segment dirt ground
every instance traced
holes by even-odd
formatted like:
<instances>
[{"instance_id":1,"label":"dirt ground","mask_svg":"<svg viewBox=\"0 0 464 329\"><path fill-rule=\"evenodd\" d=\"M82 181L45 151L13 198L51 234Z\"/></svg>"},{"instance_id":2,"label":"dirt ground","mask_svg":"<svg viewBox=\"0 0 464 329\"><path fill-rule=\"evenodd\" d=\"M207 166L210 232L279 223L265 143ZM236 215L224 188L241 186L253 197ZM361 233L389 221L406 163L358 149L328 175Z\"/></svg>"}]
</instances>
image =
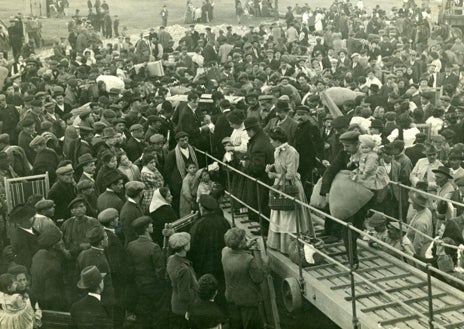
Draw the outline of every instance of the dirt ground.
<instances>
[{"instance_id":1,"label":"dirt ground","mask_svg":"<svg viewBox=\"0 0 464 329\"><path fill-rule=\"evenodd\" d=\"M163 5L167 5L169 13L168 24L183 24L184 20L185 8L186 0L176 0L172 1L164 0L107 0L110 10L111 15L118 15L120 18L120 30L126 25L130 34L138 34L140 31L159 26L161 19L159 14ZM0 0L0 18L4 23L8 24L8 20L11 15L16 15L19 11L24 15L28 15L45 16L45 0ZM68 35L66 25L70 17L42 19L43 29L43 38L48 45L53 38L55 38ZM236 20L234 6L234 0L215 0L214 19L211 25L222 24L236 24ZM293 6L297 3L303 5L308 2L312 8L328 6L331 1L321 0L302 1L292 0L279 0L279 6L280 12L285 12L286 6ZM364 0L364 7L369 11L378 4L386 10L390 10L394 6L400 7L403 0ZM70 4L68 11L68 16L73 16L78 8L82 16L88 15L87 0L68 0ZM246 17L242 20L242 24L258 24L264 19L257 19L253 17ZM432 9L436 14L438 0L432 0ZM201 0L192 0L195 7L201 6ZM420 4L420 0L415 1Z\"/></svg>"}]
</instances>

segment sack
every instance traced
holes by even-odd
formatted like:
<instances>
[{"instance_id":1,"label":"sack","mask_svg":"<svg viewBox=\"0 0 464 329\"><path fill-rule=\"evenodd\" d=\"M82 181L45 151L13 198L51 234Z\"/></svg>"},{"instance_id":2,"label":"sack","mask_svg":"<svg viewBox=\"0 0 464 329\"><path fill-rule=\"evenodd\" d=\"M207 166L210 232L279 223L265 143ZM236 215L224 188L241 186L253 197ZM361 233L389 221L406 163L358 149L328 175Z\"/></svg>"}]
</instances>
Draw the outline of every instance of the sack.
<instances>
[{"instance_id":1,"label":"sack","mask_svg":"<svg viewBox=\"0 0 464 329\"><path fill-rule=\"evenodd\" d=\"M310 199L310 205L317 208L322 209L324 209L327 205L327 201L325 197L320 195L320 193L322 182L322 176L317 182L313 189Z\"/></svg>"},{"instance_id":2,"label":"sack","mask_svg":"<svg viewBox=\"0 0 464 329\"><path fill-rule=\"evenodd\" d=\"M330 214L338 219L345 220L351 217L363 207L374 195L374 193L362 185L353 181L350 177L351 171L347 170L342 170L337 174L332 183L329 194L329 202Z\"/></svg>"},{"instance_id":3,"label":"sack","mask_svg":"<svg viewBox=\"0 0 464 329\"><path fill-rule=\"evenodd\" d=\"M310 264L307 260L305 256L305 246L300 242L301 253L301 257L299 256L298 249L298 243L296 239L293 239L290 243L288 247L288 254L290 259L293 263L298 264L301 262L302 267L306 267L311 266L318 265L324 262L324 258L318 253L313 253L312 256L312 261ZM318 246L313 246L313 248L319 249Z\"/></svg>"},{"instance_id":4,"label":"sack","mask_svg":"<svg viewBox=\"0 0 464 329\"><path fill-rule=\"evenodd\" d=\"M286 197L274 191L270 191L269 202L269 208L273 210L284 211L289 211L295 209L293 198L298 195L298 190L297 186L293 184L294 185L274 185L273 187L292 197L292 199Z\"/></svg>"}]
</instances>

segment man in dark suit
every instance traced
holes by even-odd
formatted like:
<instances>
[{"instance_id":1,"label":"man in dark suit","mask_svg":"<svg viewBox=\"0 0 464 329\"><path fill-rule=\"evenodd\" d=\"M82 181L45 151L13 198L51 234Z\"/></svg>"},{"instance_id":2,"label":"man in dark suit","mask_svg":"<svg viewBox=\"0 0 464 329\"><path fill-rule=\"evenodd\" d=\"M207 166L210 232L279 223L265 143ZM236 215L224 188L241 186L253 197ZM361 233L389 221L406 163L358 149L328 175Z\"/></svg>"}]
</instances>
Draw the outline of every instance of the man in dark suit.
<instances>
[{"instance_id":1,"label":"man in dark suit","mask_svg":"<svg viewBox=\"0 0 464 329\"><path fill-rule=\"evenodd\" d=\"M20 122L21 128L22 128L18 138L18 146L23 149L30 164L32 164L34 161L36 153L30 146L30 142L33 140L36 133L34 126L34 121L29 119L25 119Z\"/></svg>"},{"instance_id":2,"label":"man in dark suit","mask_svg":"<svg viewBox=\"0 0 464 329\"><path fill-rule=\"evenodd\" d=\"M456 89L459 83L459 77L453 70L452 72L452 67L449 65L445 65L445 70L444 72L439 74L438 77L437 83L437 87L443 86L444 87L451 85L452 87L450 90L454 92Z\"/></svg>"},{"instance_id":3,"label":"man in dark suit","mask_svg":"<svg viewBox=\"0 0 464 329\"><path fill-rule=\"evenodd\" d=\"M209 144L207 141L207 134L210 130L208 124L202 125L200 114L197 110L199 102L199 98L197 94L193 93L188 93L188 102L185 108L182 109L179 114L179 120L177 128L177 131L181 131L187 133L189 136L190 144L195 147L203 149Z\"/></svg>"},{"instance_id":4,"label":"man in dark suit","mask_svg":"<svg viewBox=\"0 0 464 329\"><path fill-rule=\"evenodd\" d=\"M125 150L129 159L133 162L139 159L141 156L145 147L143 126L140 124L135 124L130 127L130 131L131 137L127 141L125 146Z\"/></svg>"},{"instance_id":5,"label":"man in dark suit","mask_svg":"<svg viewBox=\"0 0 464 329\"><path fill-rule=\"evenodd\" d=\"M140 205L143 195L143 191L146 185L137 181L132 181L125 184L126 193L127 197L128 197L121 210L120 215L122 227L125 239L125 245L127 246L129 242L137 239L137 235L131 225L134 220L144 215Z\"/></svg>"},{"instance_id":6,"label":"man in dark suit","mask_svg":"<svg viewBox=\"0 0 464 329\"><path fill-rule=\"evenodd\" d=\"M26 205L17 205L12 211L10 215L10 222L17 224L14 233L12 241L12 247L16 254L16 263L25 266L29 271L32 263L32 258L37 251L39 250L38 241L37 241L39 234L32 226L34 217L36 214L36 210L34 207Z\"/></svg>"},{"instance_id":7,"label":"man in dark suit","mask_svg":"<svg viewBox=\"0 0 464 329\"><path fill-rule=\"evenodd\" d=\"M424 144L427 138L427 135L423 133L418 133L416 136L415 142L413 146L405 149L405 154L411 161L414 167L419 159L424 157L425 151L425 146Z\"/></svg>"},{"instance_id":8,"label":"man in dark suit","mask_svg":"<svg viewBox=\"0 0 464 329\"><path fill-rule=\"evenodd\" d=\"M124 177L118 170L114 169L107 172L110 173L105 177L106 185L106 190L98 196L97 203L97 208L99 212L100 212L108 208L114 208L121 212L124 202L119 195L123 192L124 184Z\"/></svg>"},{"instance_id":9,"label":"man in dark suit","mask_svg":"<svg viewBox=\"0 0 464 329\"><path fill-rule=\"evenodd\" d=\"M217 54L217 50L215 49L214 42L213 40L209 40L203 50L202 55L204 58L204 62L207 63L215 61L213 62L219 62L219 59Z\"/></svg>"},{"instance_id":10,"label":"man in dark suit","mask_svg":"<svg viewBox=\"0 0 464 329\"><path fill-rule=\"evenodd\" d=\"M232 134L233 129L230 125L227 119L227 115L232 110L230 109L231 105L229 101L225 99L220 101L219 106L221 113L217 116L216 120L215 129L213 135L213 149L214 155L221 160L225 152L222 143L223 138L228 137Z\"/></svg>"},{"instance_id":11,"label":"man in dark suit","mask_svg":"<svg viewBox=\"0 0 464 329\"><path fill-rule=\"evenodd\" d=\"M250 117L244 120L245 129L250 137L247 148L247 153L245 162L243 166L243 172L267 184L271 183L270 179L265 171L267 165L274 163L274 148L271 144L269 138L265 133L258 120L256 117ZM250 180L246 180L245 186L247 198L245 202L255 209L262 209L263 214L267 216L271 213L268 207L268 195L261 186ZM258 215L252 212L249 212L249 216L250 220L259 221ZM264 233L267 233L267 227L263 227ZM258 190L261 197L258 199Z\"/></svg>"},{"instance_id":12,"label":"man in dark suit","mask_svg":"<svg viewBox=\"0 0 464 329\"><path fill-rule=\"evenodd\" d=\"M63 93L59 91L54 93L54 97L56 102L55 107L54 113L60 117L61 118L63 118L64 115L71 112L72 108L70 105L64 102L64 97Z\"/></svg>"},{"instance_id":13,"label":"man in dark suit","mask_svg":"<svg viewBox=\"0 0 464 329\"><path fill-rule=\"evenodd\" d=\"M87 295L72 305L70 312L72 321L72 328L77 329L92 329L96 328L109 329L113 329L113 323L107 311L101 302L101 294L104 290L104 277L100 272L96 266L88 266L82 270L80 279L77 285L79 289L87 290Z\"/></svg>"}]
</instances>

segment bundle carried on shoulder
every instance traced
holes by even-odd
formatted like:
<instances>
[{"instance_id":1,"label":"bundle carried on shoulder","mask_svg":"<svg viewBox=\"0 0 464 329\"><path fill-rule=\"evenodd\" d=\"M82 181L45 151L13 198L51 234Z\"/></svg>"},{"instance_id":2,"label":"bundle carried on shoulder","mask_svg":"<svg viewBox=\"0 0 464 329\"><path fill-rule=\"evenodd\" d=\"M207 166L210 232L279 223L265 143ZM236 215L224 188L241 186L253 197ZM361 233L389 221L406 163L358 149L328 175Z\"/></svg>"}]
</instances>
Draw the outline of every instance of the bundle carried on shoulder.
<instances>
[{"instance_id":1,"label":"bundle carried on shoulder","mask_svg":"<svg viewBox=\"0 0 464 329\"><path fill-rule=\"evenodd\" d=\"M337 174L332 183L329 195L329 202L330 214L338 219L345 220L351 217L363 207L373 197L374 193L362 185L353 181L350 177L352 171L346 170L342 170Z\"/></svg>"}]
</instances>

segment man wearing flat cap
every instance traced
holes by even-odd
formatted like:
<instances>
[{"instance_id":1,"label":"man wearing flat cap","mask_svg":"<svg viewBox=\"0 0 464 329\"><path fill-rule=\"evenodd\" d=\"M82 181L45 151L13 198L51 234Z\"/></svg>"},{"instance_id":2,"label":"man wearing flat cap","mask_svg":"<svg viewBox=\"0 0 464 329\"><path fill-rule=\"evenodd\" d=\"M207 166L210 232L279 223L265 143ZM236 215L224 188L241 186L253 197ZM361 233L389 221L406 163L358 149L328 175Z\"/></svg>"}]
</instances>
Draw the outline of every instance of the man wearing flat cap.
<instances>
[{"instance_id":1,"label":"man wearing flat cap","mask_svg":"<svg viewBox=\"0 0 464 329\"><path fill-rule=\"evenodd\" d=\"M31 103L31 108L27 110L24 116L23 120L32 120L34 123L35 130L37 133L41 133L41 123L45 121L43 114L43 106L42 102L38 99L34 99Z\"/></svg>"},{"instance_id":2,"label":"man wearing flat cap","mask_svg":"<svg viewBox=\"0 0 464 329\"><path fill-rule=\"evenodd\" d=\"M224 247L224 235L231 226L223 216L219 214L220 210L217 200L211 196L205 194L200 196L199 201L201 216L192 226L190 230L191 240L191 247L188 256L192 262L196 273L199 277L207 273L213 274L222 287L224 283L223 272L221 262L221 252Z\"/></svg>"},{"instance_id":3,"label":"man wearing flat cap","mask_svg":"<svg viewBox=\"0 0 464 329\"><path fill-rule=\"evenodd\" d=\"M228 230L224 237L226 247L222 251L222 261L225 277L225 296L228 303L228 309L230 310L231 326L235 328L241 328L246 326L252 328L262 328L263 326L259 310L259 306L263 299L261 292L260 285L266 278L266 273L264 269L248 249L246 238L244 230L235 227Z\"/></svg>"},{"instance_id":4,"label":"man wearing flat cap","mask_svg":"<svg viewBox=\"0 0 464 329\"><path fill-rule=\"evenodd\" d=\"M90 242L88 237L86 234L89 229L95 226L99 226L100 225L96 219L85 215L86 211L85 201L82 197L77 197L70 202L68 206L71 212L72 217L66 220L61 227L63 234L63 240L67 249L70 253L70 258L68 261L67 266L69 266L68 270L72 269L76 264L77 258L81 251L90 248ZM76 280L74 271L69 271L66 280L68 292L71 299L76 294L75 287Z\"/></svg>"},{"instance_id":5,"label":"man wearing flat cap","mask_svg":"<svg viewBox=\"0 0 464 329\"><path fill-rule=\"evenodd\" d=\"M175 233L169 237L169 246L173 253L168 259L166 270L172 287L171 308L173 315L172 320L176 328L188 328L188 323L186 319L188 317L188 313L197 297L198 285L195 272L190 261L185 257L190 249L190 234L185 232L181 232L179 233Z\"/></svg>"},{"instance_id":6,"label":"man wearing flat cap","mask_svg":"<svg viewBox=\"0 0 464 329\"><path fill-rule=\"evenodd\" d=\"M76 197L77 192L74 180L74 170L72 166L69 161L62 161L58 166L57 170L55 171L57 178L56 182L52 185L48 193L47 199L53 200L56 206L55 213L53 218L55 222L62 223L66 219L70 217L70 212L68 208L68 204Z\"/></svg>"},{"instance_id":7,"label":"man wearing flat cap","mask_svg":"<svg viewBox=\"0 0 464 329\"><path fill-rule=\"evenodd\" d=\"M343 146L343 148L332 162L323 175L320 193L323 196L327 196L330 190L332 183L339 171L344 170L349 170L351 171L357 168L359 164L354 156L358 152L359 144L358 138L360 134L356 131L347 131L340 135L339 139ZM374 197L372 197L361 209L350 218L347 221L351 222L355 227L362 230L367 212L371 207ZM359 262L357 254L357 234L352 231L351 238L351 244L353 247L353 264L356 269L359 265ZM348 228L343 226L342 231L342 235L347 253L349 249L348 232Z\"/></svg>"},{"instance_id":8,"label":"man wearing flat cap","mask_svg":"<svg viewBox=\"0 0 464 329\"><path fill-rule=\"evenodd\" d=\"M110 317L114 315L113 310L115 303L115 294L112 279L110 265L104 251L108 246L108 239L105 229L100 225L95 225L88 228L85 234L86 238L90 244L90 248L82 250L77 258L78 272L89 266L96 266L101 273L105 273L104 282L104 289L101 295L101 301L103 305L108 312Z\"/></svg>"},{"instance_id":9,"label":"man wearing flat cap","mask_svg":"<svg viewBox=\"0 0 464 329\"><path fill-rule=\"evenodd\" d=\"M104 282L105 273L101 273L96 266L90 266L83 269L80 273L80 279L77 284L78 288L87 292L87 294L81 299L72 305L70 311L72 324L71 325L76 328L90 328L113 329L113 320L107 309L103 304L102 297L103 292L106 288Z\"/></svg>"},{"instance_id":10,"label":"man wearing flat cap","mask_svg":"<svg viewBox=\"0 0 464 329\"><path fill-rule=\"evenodd\" d=\"M40 234L46 230L50 227L54 227L57 228L56 224L55 224L51 218L53 217L55 210L55 203L51 200L44 199L37 201L34 206L37 212L34 221L33 226L36 231Z\"/></svg>"},{"instance_id":11,"label":"man wearing flat cap","mask_svg":"<svg viewBox=\"0 0 464 329\"><path fill-rule=\"evenodd\" d=\"M50 184L53 184L56 179L56 171L59 161L57 153L52 149L47 146L45 138L41 136L37 136L31 141L29 146L33 149L36 154L33 164L33 174L37 175L42 174L49 173Z\"/></svg>"},{"instance_id":12,"label":"man wearing flat cap","mask_svg":"<svg viewBox=\"0 0 464 329\"><path fill-rule=\"evenodd\" d=\"M141 206L145 184L141 182L137 181L130 181L125 184L125 187L127 198L120 212L120 216L122 228L124 234L125 240L126 247L130 241L137 239L137 235L134 230L131 224L136 219L144 215Z\"/></svg>"},{"instance_id":13,"label":"man wearing flat cap","mask_svg":"<svg viewBox=\"0 0 464 329\"><path fill-rule=\"evenodd\" d=\"M38 239L39 250L35 254L32 259L32 263L30 273L33 279L31 285L31 292L42 308L55 311L68 311L68 302L65 297L65 286L63 274L65 270L65 266L63 260L63 255L66 254L62 240L62 232L56 227L47 227L40 235Z\"/></svg>"},{"instance_id":14,"label":"man wearing flat cap","mask_svg":"<svg viewBox=\"0 0 464 329\"><path fill-rule=\"evenodd\" d=\"M147 216L143 216L134 220L131 225L138 237L137 239L130 242L127 247L127 251L131 266L134 270L135 274L135 281L138 298L136 310L137 323L143 328L149 328L156 322L156 328L161 328L170 326L166 323L168 315L166 311L169 307L169 297L165 285L165 266L163 254L161 247L150 238L153 233L153 226L152 219Z\"/></svg>"},{"instance_id":15,"label":"man wearing flat cap","mask_svg":"<svg viewBox=\"0 0 464 329\"><path fill-rule=\"evenodd\" d=\"M29 119L21 120L20 124L21 130L19 134L18 141L18 146L23 149L30 164L34 163L35 155L36 155L34 151L30 146L31 141L33 140L36 134L36 131L34 127L34 121Z\"/></svg>"}]
</instances>

